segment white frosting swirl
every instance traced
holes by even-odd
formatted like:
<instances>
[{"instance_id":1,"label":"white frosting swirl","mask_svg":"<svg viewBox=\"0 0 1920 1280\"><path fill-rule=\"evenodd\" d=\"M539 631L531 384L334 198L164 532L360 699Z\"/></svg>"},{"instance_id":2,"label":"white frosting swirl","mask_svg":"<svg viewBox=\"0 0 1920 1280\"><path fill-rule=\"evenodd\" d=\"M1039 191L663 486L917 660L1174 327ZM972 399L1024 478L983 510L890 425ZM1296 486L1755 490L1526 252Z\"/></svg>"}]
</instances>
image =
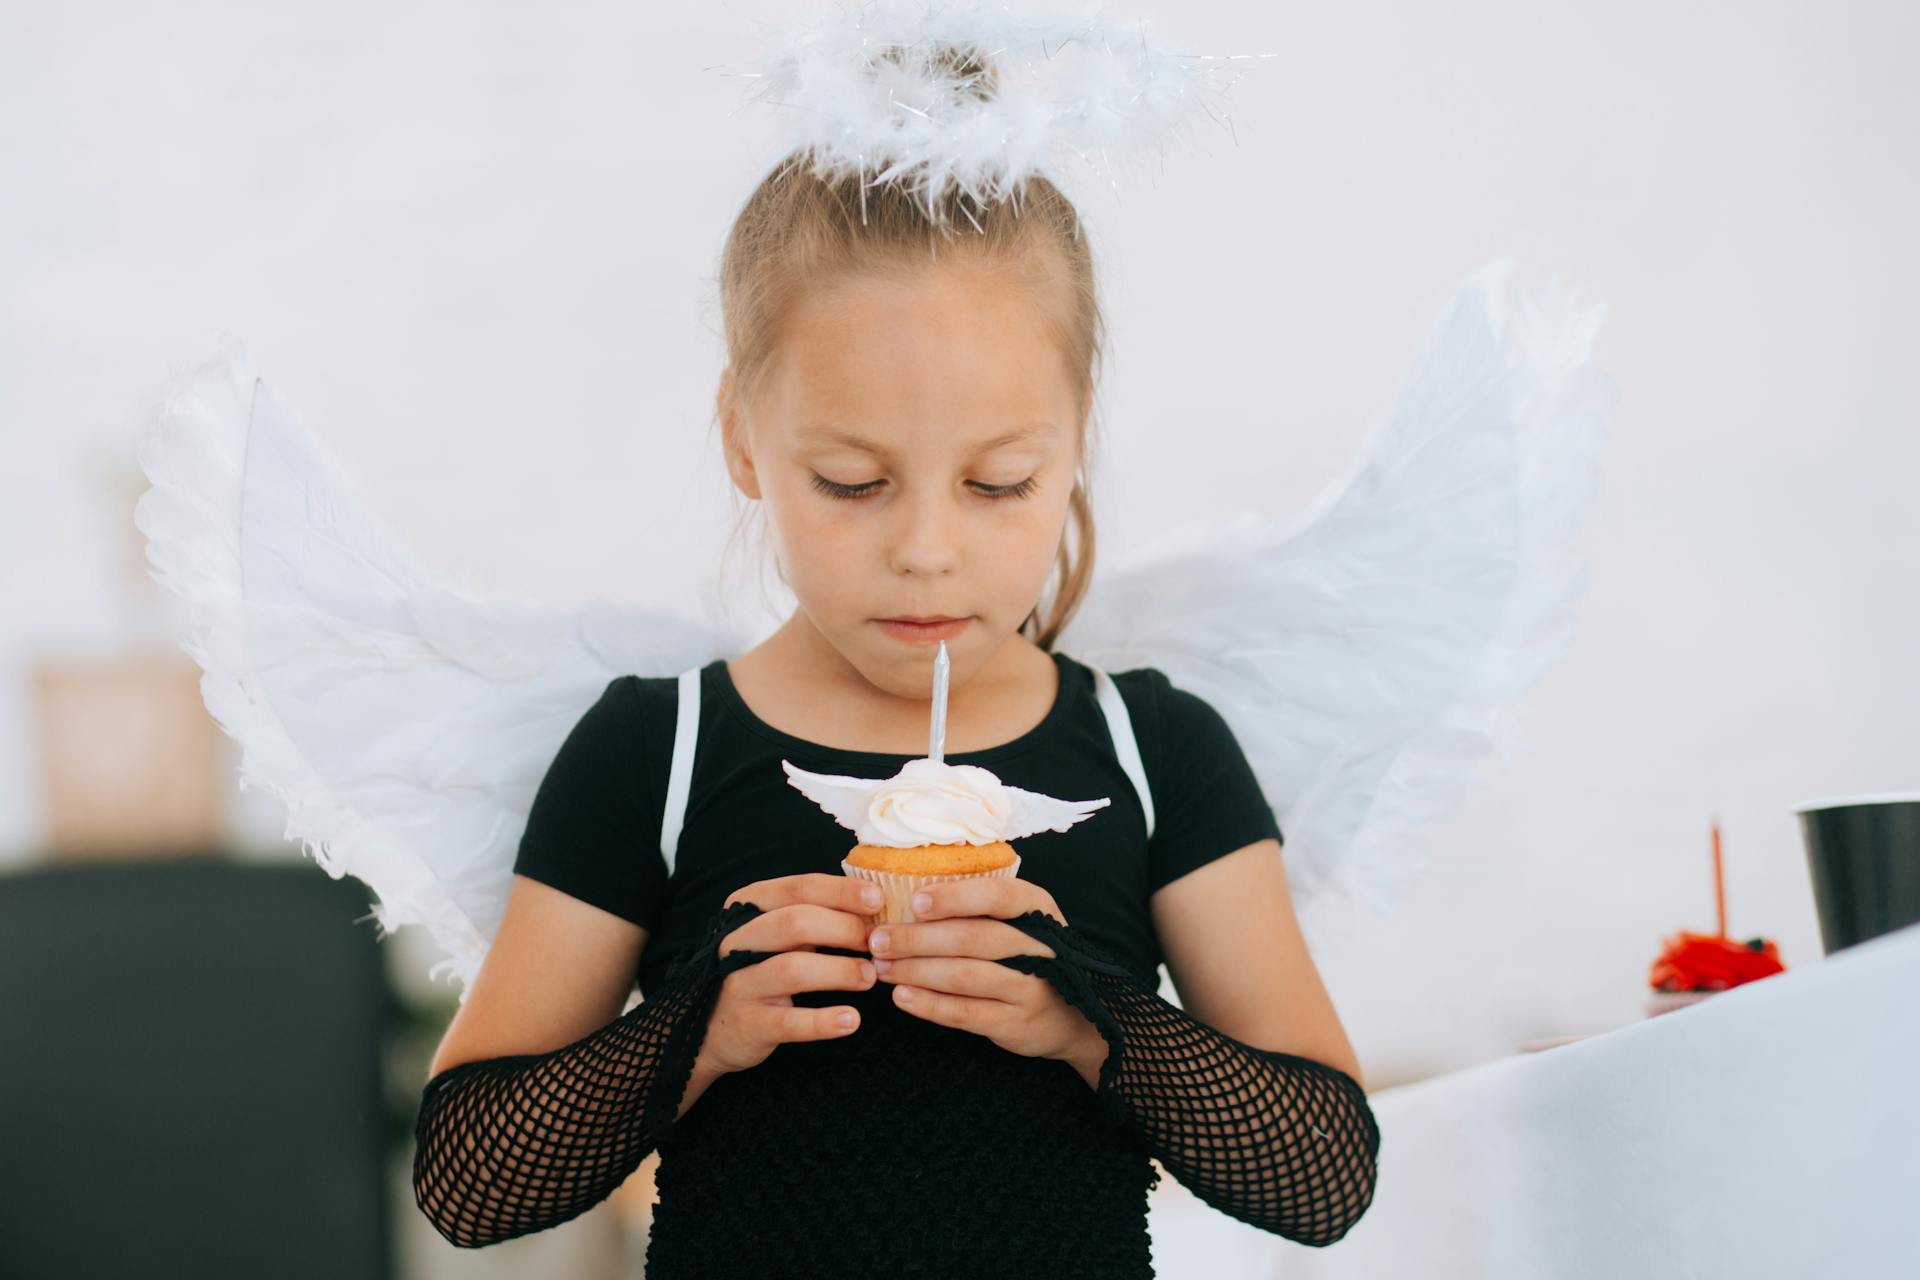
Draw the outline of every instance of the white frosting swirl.
<instances>
[{"instance_id":1,"label":"white frosting swirl","mask_svg":"<svg viewBox=\"0 0 1920 1280\"><path fill-rule=\"evenodd\" d=\"M922 758L908 761L895 776L880 783L870 796L864 818L855 829L861 843L894 847L910 847L923 844L988 844L1005 839L1014 806L999 778L984 768Z\"/></svg>"}]
</instances>

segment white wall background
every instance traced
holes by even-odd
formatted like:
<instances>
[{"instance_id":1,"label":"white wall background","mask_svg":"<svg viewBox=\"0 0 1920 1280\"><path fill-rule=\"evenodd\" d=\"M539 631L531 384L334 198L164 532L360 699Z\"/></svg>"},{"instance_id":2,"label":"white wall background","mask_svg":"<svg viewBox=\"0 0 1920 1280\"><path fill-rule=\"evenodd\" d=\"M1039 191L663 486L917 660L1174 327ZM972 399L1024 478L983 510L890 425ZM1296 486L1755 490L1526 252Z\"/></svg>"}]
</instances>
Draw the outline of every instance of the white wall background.
<instances>
[{"instance_id":1,"label":"white wall background","mask_svg":"<svg viewBox=\"0 0 1920 1280\"><path fill-rule=\"evenodd\" d=\"M1160 185L1087 197L1115 343L1104 398L1108 462L1097 504L1105 547L1124 552L1166 522L1238 506L1284 514L1306 503L1355 456L1460 279L1491 256L1515 256L1525 282L1553 274L1611 306L1596 352L1623 392L1597 501L1580 538L1592 572L1572 648L1525 704L1517 757L1435 834L1432 871L1389 919L1354 908L1320 958L1374 1088L1500 1056L1530 1037L1598 1032L1636 1019L1646 970L1666 932L1713 927L1708 817L1725 824L1732 931L1777 937L1790 967L1821 952L1793 805L1818 796L1920 785L1915 579L1920 410L1911 354L1919 338L1916 10L1896 3L1352 3L1323 7L1197 0L1115 7L1197 52L1277 51L1234 90L1236 133L1170 156ZM510 594L568 607L591 596L670 599L711 578L732 512L708 421L720 353L712 276L730 216L776 154L778 119L718 71L782 5L327 3L145 5L14 0L0 16L0 858L33 857L41 823L23 680L36 656L120 646L143 624L127 566L135 443L160 387L232 331L397 534L428 562Z\"/></svg>"}]
</instances>

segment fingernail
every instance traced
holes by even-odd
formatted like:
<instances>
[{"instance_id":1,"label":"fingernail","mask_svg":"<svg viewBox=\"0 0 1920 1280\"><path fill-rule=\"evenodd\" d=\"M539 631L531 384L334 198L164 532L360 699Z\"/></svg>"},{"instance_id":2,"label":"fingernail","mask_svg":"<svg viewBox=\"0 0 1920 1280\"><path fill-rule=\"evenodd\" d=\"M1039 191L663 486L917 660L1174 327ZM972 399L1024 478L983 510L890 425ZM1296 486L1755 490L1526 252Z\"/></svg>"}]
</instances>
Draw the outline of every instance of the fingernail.
<instances>
[{"instance_id":1,"label":"fingernail","mask_svg":"<svg viewBox=\"0 0 1920 1280\"><path fill-rule=\"evenodd\" d=\"M850 1028L854 1025L855 1015L851 1012L843 1012L837 1016L835 1020L837 1025L841 1028L845 1029Z\"/></svg>"},{"instance_id":2,"label":"fingernail","mask_svg":"<svg viewBox=\"0 0 1920 1280\"><path fill-rule=\"evenodd\" d=\"M913 897L911 905L916 912L923 912L929 910L932 904L931 895L925 891L916 893Z\"/></svg>"},{"instance_id":3,"label":"fingernail","mask_svg":"<svg viewBox=\"0 0 1920 1280\"><path fill-rule=\"evenodd\" d=\"M877 958L872 962L875 970L881 974L885 974L889 972L893 964L891 960L881 958Z\"/></svg>"},{"instance_id":4,"label":"fingernail","mask_svg":"<svg viewBox=\"0 0 1920 1280\"><path fill-rule=\"evenodd\" d=\"M887 930L879 929L872 932L870 936L870 950L875 953L885 951L890 943L890 936Z\"/></svg>"},{"instance_id":5,"label":"fingernail","mask_svg":"<svg viewBox=\"0 0 1920 1280\"><path fill-rule=\"evenodd\" d=\"M881 891L877 886L868 885L861 891L861 897L863 904L869 907L877 907L881 905L883 900Z\"/></svg>"}]
</instances>

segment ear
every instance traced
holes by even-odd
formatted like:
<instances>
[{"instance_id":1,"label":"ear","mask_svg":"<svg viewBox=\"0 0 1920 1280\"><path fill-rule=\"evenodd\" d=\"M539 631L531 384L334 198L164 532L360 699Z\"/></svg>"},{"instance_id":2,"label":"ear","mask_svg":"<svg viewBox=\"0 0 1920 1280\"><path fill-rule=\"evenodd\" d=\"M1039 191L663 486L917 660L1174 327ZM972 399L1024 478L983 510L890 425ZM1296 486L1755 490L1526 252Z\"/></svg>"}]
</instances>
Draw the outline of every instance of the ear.
<instances>
[{"instance_id":1,"label":"ear","mask_svg":"<svg viewBox=\"0 0 1920 1280\"><path fill-rule=\"evenodd\" d=\"M732 366L728 366L722 372L716 396L716 408L720 424L724 456L729 475L735 485L748 498L758 500L762 497L751 451L751 443L741 403L735 395Z\"/></svg>"}]
</instances>

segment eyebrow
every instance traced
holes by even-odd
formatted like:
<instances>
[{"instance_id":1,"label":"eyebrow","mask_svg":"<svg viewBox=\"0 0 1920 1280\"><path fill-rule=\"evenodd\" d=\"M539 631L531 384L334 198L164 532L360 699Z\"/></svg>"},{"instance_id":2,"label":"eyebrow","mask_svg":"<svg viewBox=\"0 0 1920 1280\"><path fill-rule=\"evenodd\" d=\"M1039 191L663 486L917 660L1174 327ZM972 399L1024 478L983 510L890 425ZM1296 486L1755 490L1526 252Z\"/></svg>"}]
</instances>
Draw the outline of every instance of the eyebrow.
<instances>
[{"instance_id":1,"label":"eyebrow","mask_svg":"<svg viewBox=\"0 0 1920 1280\"><path fill-rule=\"evenodd\" d=\"M831 425L802 428L797 435L803 442L844 445L882 457L889 451L883 443L869 440ZM1050 437L1058 434L1058 428L1051 422L1038 422L1017 427L978 444L975 451L982 453L1034 437Z\"/></svg>"}]
</instances>

